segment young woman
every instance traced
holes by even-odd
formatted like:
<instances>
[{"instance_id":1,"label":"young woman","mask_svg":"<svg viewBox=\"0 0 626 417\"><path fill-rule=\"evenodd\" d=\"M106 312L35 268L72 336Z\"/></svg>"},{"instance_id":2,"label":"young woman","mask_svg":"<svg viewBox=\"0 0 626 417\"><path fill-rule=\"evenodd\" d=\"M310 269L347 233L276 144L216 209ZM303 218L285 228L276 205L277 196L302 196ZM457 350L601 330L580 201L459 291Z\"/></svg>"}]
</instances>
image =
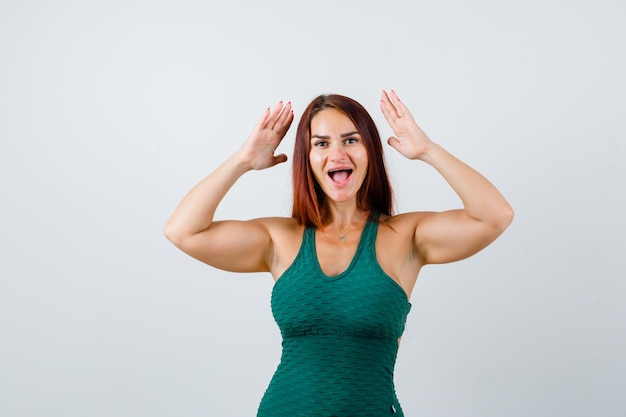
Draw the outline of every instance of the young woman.
<instances>
[{"instance_id":1,"label":"young woman","mask_svg":"<svg viewBox=\"0 0 626 417\"><path fill-rule=\"evenodd\" d=\"M493 242L513 220L513 211L505 199L488 180L428 138L395 93L382 91L381 109L395 135L387 143L410 160L422 160L437 170L460 197L464 208L442 212L413 212L393 215L392 192L385 168L381 140L375 124L365 109L354 100L340 95L322 95L313 100L305 110L297 129L293 162L293 217L260 218L246 221L212 219L218 204L240 176L249 171L269 168L288 159L284 154L275 155L275 151L293 121L293 111L290 103L267 110L243 146L189 192L176 209L165 228L166 237L186 253L216 268L240 272L270 271L275 281L272 293L272 311L284 339L281 361L259 406L258 417L297 416L371 416L404 415L395 394L393 375L398 346L410 307L409 299L420 270L426 264L453 262L471 256Z\"/></svg>"}]
</instances>

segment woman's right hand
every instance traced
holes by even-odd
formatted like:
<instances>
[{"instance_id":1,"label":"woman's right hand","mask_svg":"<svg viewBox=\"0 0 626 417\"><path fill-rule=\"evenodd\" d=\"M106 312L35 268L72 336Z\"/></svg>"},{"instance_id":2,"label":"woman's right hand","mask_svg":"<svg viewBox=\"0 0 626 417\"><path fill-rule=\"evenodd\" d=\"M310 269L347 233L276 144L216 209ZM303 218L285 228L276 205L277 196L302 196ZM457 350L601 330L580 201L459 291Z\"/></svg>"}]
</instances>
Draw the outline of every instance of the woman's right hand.
<instances>
[{"instance_id":1,"label":"woman's right hand","mask_svg":"<svg viewBox=\"0 0 626 417\"><path fill-rule=\"evenodd\" d=\"M238 154L240 160L249 170L260 170L272 167L280 163L287 161L287 155L283 154L275 155L275 152L288 130L293 120L294 116L291 101L284 105L282 101L273 109L267 109L242 147L239 149Z\"/></svg>"}]
</instances>

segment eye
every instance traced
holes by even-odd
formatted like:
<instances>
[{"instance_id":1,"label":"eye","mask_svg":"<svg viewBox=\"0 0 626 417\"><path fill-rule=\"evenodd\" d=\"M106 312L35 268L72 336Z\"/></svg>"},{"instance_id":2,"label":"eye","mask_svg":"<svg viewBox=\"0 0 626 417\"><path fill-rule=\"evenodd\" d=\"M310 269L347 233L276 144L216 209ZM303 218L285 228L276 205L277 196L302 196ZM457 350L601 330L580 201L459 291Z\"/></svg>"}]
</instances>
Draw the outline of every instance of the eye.
<instances>
[{"instance_id":1,"label":"eye","mask_svg":"<svg viewBox=\"0 0 626 417\"><path fill-rule=\"evenodd\" d=\"M345 145L346 144L353 144L358 142L359 140L358 138L354 137L349 137L344 140Z\"/></svg>"},{"instance_id":2,"label":"eye","mask_svg":"<svg viewBox=\"0 0 626 417\"><path fill-rule=\"evenodd\" d=\"M313 145L315 147L323 147L327 146L327 141L323 140L317 140L319 141L315 141Z\"/></svg>"}]
</instances>

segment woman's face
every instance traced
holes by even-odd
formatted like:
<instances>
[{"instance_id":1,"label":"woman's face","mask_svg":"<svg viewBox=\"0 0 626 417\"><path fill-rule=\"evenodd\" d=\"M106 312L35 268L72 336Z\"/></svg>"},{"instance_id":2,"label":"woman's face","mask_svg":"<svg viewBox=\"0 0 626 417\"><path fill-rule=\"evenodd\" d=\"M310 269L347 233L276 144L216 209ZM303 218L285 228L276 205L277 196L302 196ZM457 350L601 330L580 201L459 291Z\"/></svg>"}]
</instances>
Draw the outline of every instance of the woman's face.
<instances>
[{"instance_id":1,"label":"woman's face","mask_svg":"<svg viewBox=\"0 0 626 417\"><path fill-rule=\"evenodd\" d=\"M355 198L366 176L368 167L368 158L366 149L361 136L352 122L344 113L332 108L321 110L311 121L311 149L309 155L309 160L316 180L327 197L336 202L344 202Z\"/></svg>"}]
</instances>

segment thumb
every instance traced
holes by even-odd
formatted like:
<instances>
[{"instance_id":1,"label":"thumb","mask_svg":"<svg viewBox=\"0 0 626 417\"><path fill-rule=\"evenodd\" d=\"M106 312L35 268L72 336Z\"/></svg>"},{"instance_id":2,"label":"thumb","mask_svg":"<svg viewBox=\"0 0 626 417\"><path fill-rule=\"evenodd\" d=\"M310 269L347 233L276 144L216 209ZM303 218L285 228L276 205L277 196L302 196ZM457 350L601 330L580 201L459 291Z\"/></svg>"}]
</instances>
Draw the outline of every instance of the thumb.
<instances>
[{"instance_id":1,"label":"thumb","mask_svg":"<svg viewBox=\"0 0 626 417\"><path fill-rule=\"evenodd\" d=\"M392 136L388 138L387 143L395 149L399 151L400 142L396 137Z\"/></svg>"},{"instance_id":2,"label":"thumb","mask_svg":"<svg viewBox=\"0 0 626 417\"><path fill-rule=\"evenodd\" d=\"M288 158L286 154L283 153L275 156L273 161L275 165L286 162Z\"/></svg>"}]
</instances>

